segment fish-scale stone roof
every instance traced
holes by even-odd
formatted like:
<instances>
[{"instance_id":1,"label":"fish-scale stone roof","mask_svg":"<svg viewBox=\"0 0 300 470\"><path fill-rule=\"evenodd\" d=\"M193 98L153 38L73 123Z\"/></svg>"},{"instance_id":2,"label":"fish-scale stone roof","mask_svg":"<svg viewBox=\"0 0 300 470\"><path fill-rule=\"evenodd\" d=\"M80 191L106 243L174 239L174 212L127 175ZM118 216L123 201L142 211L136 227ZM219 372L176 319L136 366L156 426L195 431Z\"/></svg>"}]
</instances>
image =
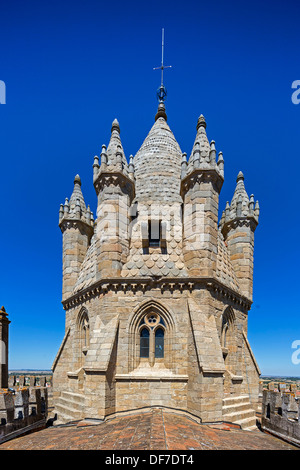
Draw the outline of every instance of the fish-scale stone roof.
<instances>
[{"instance_id":1,"label":"fish-scale stone roof","mask_svg":"<svg viewBox=\"0 0 300 470\"><path fill-rule=\"evenodd\" d=\"M92 237L91 244L89 247L84 260L81 266L81 269L76 283L73 290L74 293L80 292L81 290L86 288L93 284L97 279L97 238L96 234Z\"/></svg>"},{"instance_id":2,"label":"fish-scale stone roof","mask_svg":"<svg viewBox=\"0 0 300 470\"><path fill-rule=\"evenodd\" d=\"M121 273L122 277L150 277L154 276L165 277L186 277L188 274L184 263L182 249L182 240L181 233L177 233L168 243L168 253L162 253L157 249L152 249L149 253L145 254L141 244L140 240L136 239L132 244L130 250L127 263L125 264ZM137 224L135 228L139 230L139 224Z\"/></svg>"},{"instance_id":3,"label":"fish-scale stone roof","mask_svg":"<svg viewBox=\"0 0 300 470\"><path fill-rule=\"evenodd\" d=\"M180 194L181 157L182 153L180 148L171 130L166 121L163 117L159 117L155 122L134 159L136 191L136 201L146 201L182 202Z\"/></svg>"}]
</instances>

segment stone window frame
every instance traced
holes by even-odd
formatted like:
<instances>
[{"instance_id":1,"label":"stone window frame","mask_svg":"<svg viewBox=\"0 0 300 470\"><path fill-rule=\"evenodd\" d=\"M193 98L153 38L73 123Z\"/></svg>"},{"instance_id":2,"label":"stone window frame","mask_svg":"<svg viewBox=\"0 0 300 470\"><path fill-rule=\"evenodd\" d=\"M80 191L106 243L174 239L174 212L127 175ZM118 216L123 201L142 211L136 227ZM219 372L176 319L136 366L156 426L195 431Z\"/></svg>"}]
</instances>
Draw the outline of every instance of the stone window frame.
<instances>
[{"instance_id":1,"label":"stone window frame","mask_svg":"<svg viewBox=\"0 0 300 470\"><path fill-rule=\"evenodd\" d=\"M135 309L129 323L129 355L129 371L136 369L139 365L146 364L153 366L156 364L163 364L166 368L170 369L174 368L175 352L173 347L175 326L173 316L163 305L156 301L152 300L147 300ZM140 332L145 327L149 329L150 334L149 335L149 358L140 358ZM164 358L155 358L155 333L160 327L164 332ZM157 315L163 322L158 321L153 327L152 330L148 320L147 319L151 315Z\"/></svg>"},{"instance_id":2,"label":"stone window frame","mask_svg":"<svg viewBox=\"0 0 300 470\"><path fill-rule=\"evenodd\" d=\"M156 363L164 363L164 355L161 357L156 357L156 334L158 330L162 330L164 334L163 336L164 340L164 353L165 355L165 343L167 336L167 334L163 318L156 312L150 311L145 316L141 318L140 323L138 330L139 347L140 355L139 353L140 362L148 362L152 366ZM149 352L148 356L141 356L141 343L140 345L141 334L143 330L147 330L149 333L149 343L148 348ZM150 318L155 316L156 318L155 323L149 320Z\"/></svg>"},{"instance_id":3,"label":"stone window frame","mask_svg":"<svg viewBox=\"0 0 300 470\"><path fill-rule=\"evenodd\" d=\"M167 239L167 222L159 218L152 217L141 222L141 230L142 242L143 248L147 250L151 249L155 250L160 249L164 251L166 249ZM158 238L154 238L155 231Z\"/></svg>"},{"instance_id":4,"label":"stone window frame","mask_svg":"<svg viewBox=\"0 0 300 470\"><path fill-rule=\"evenodd\" d=\"M149 243L149 247L158 248L161 246L161 234L162 230L161 226L162 222L161 219L148 219L148 231ZM155 238L154 235L159 235Z\"/></svg>"}]
</instances>

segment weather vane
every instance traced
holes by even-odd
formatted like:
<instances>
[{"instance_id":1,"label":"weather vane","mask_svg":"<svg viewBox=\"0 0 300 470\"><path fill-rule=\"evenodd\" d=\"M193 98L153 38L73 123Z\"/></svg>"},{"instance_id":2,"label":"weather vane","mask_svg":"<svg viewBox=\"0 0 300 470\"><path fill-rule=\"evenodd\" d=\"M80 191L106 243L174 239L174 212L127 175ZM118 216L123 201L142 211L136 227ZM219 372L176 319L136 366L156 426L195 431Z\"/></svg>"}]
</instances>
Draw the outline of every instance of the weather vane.
<instances>
[{"instance_id":1,"label":"weather vane","mask_svg":"<svg viewBox=\"0 0 300 470\"><path fill-rule=\"evenodd\" d=\"M163 84L163 72L165 68L170 68L173 66L165 66L163 62L164 58L164 29L162 29L162 55L161 66L159 67L154 68L154 70L161 70L161 85L157 91L157 97L160 103L164 102L165 98L166 98L167 92L165 87Z\"/></svg>"}]
</instances>

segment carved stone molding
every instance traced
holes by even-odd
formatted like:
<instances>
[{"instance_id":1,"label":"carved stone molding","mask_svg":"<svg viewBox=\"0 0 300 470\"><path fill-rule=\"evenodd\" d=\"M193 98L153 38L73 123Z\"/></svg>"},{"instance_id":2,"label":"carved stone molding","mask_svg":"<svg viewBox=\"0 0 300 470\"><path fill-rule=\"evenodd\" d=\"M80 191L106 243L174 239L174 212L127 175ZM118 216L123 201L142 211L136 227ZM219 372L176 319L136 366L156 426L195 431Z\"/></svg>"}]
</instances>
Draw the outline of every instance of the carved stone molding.
<instances>
[{"instance_id":1,"label":"carved stone molding","mask_svg":"<svg viewBox=\"0 0 300 470\"><path fill-rule=\"evenodd\" d=\"M224 180L224 179L220 174L217 169L211 168L203 168L199 167L201 168L196 169L189 174L182 180L181 185L181 197L185 194L192 188L197 184L205 183L210 182L219 194L220 193Z\"/></svg>"},{"instance_id":2,"label":"carved stone molding","mask_svg":"<svg viewBox=\"0 0 300 470\"><path fill-rule=\"evenodd\" d=\"M113 186L121 188L123 192L129 194L130 198L133 199L135 194L135 186L133 181L128 177L122 173L118 172L111 173L107 172L100 172L94 182L94 185L97 195L101 192L107 187Z\"/></svg>"},{"instance_id":3,"label":"carved stone molding","mask_svg":"<svg viewBox=\"0 0 300 470\"><path fill-rule=\"evenodd\" d=\"M226 286L214 279L202 278L161 278L157 279L149 278L142 279L138 278L125 278L103 279L91 286L73 295L62 302L63 308L67 310L83 303L93 298L112 292L116 294L120 292L126 293L130 291L134 294L140 292L144 294L147 291L154 289L160 289L162 293L166 291L171 293L178 292L182 293L186 291L190 293L199 288L206 288L215 296L225 301L241 307L246 310L250 309L252 302L244 296Z\"/></svg>"},{"instance_id":4,"label":"carved stone molding","mask_svg":"<svg viewBox=\"0 0 300 470\"><path fill-rule=\"evenodd\" d=\"M63 218L59 225L59 226L63 234L65 230L70 229L74 229L82 231L82 229L91 237L94 232L94 228L86 222L84 220L78 219L69 219Z\"/></svg>"},{"instance_id":5,"label":"carved stone molding","mask_svg":"<svg viewBox=\"0 0 300 470\"><path fill-rule=\"evenodd\" d=\"M245 228L250 228L251 231L254 232L258 224L258 223L257 219L253 216L246 216L242 217L237 217L224 223L221 229L223 235L225 239L231 230L235 230L238 228L247 227Z\"/></svg>"}]
</instances>

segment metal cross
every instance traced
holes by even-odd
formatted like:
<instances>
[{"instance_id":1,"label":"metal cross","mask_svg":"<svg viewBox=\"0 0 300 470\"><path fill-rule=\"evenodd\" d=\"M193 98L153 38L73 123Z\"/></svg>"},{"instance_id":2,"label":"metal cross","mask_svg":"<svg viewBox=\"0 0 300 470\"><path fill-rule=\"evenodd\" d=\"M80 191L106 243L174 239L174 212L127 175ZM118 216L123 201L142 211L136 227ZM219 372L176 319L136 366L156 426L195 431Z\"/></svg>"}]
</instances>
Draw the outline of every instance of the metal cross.
<instances>
[{"instance_id":1,"label":"metal cross","mask_svg":"<svg viewBox=\"0 0 300 470\"><path fill-rule=\"evenodd\" d=\"M163 62L164 58L164 29L162 29L162 55L161 66L159 67L154 68L153 70L161 70L161 85L157 92L157 96L160 102L163 102L167 94L166 89L163 84L163 70L166 68L170 68L173 66L165 66Z\"/></svg>"}]
</instances>

